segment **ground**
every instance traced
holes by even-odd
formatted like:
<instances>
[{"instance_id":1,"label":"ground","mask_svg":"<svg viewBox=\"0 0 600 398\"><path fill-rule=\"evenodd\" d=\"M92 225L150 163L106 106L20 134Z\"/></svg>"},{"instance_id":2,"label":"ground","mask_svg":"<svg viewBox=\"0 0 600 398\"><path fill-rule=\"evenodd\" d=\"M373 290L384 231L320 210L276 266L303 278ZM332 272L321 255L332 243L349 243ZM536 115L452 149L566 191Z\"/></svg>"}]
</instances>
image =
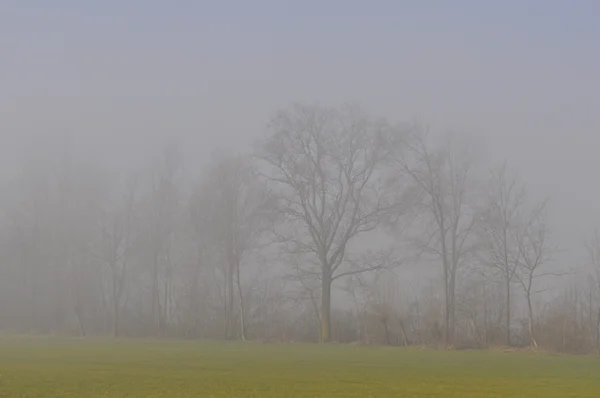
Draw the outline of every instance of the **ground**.
<instances>
[{"instance_id":1,"label":"ground","mask_svg":"<svg viewBox=\"0 0 600 398\"><path fill-rule=\"evenodd\" d=\"M33 338L0 338L0 397L89 397L267 397L488 397L600 397L600 358L545 355L541 354L467 351L460 352L391 348L375 348L334 345L330 346L235 343L127 341Z\"/></svg>"}]
</instances>

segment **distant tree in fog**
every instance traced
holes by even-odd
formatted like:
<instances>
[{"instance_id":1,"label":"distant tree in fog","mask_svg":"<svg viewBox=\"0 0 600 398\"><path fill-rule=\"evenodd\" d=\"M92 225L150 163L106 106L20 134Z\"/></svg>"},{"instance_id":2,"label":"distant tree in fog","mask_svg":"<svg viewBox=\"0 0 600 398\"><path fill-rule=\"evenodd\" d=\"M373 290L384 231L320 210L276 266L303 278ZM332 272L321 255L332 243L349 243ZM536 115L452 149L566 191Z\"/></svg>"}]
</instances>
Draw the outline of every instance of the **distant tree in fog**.
<instances>
[{"instance_id":1,"label":"distant tree in fog","mask_svg":"<svg viewBox=\"0 0 600 398\"><path fill-rule=\"evenodd\" d=\"M505 343L510 346L511 324L511 299L512 295L511 286L516 282L517 274L521 260L520 228L523 219L528 197L526 187L516 176L510 175L506 165L491 171L485 206L484 210L481 216L480 234L481 242L480 260L495 275L499 275L504 285L505 303Z\"/></svg>"},{"instance_id":2,"label":"distant tree in fog","mask_svg":"<svg viewBox=\"0 0 600 398\"><path fill-rule=\"evenodd\" d=\"M531 345L537 348L538 344L536 334L536 320L532 299L536 295L544 290L536 285L536 281L547 276L560 276L565 275L570 271L566 270L553 271L548 268L557 250L550 240L550 232L546 207L547 201L543 201L539 203L529 204L530 209L523 215L518 239L519 249L519 265L515 276L525 295L527 305L528 323L527 327Z\"/></svg>"},{"instance_id":3,"label":"distant tree in fog","mask_svg":"<svg viewBox=\"0 0 600 398\"><path fill-rule=\"evenodd\" d=\"M186 169L178 146L166 145L136 167L91 163L65 141L51 140L24 154L22 168L3 181L0 199L0 325L2 331L52 334L294 341L336 341L372 344L481 347L503 344L578 353L600 351L600 235L594 234L586 244L589 266L585 281L562 282L553 298L544 292L552 287L545 278L571 273L555 261L556 245L550 224L551 212L506 165L493 169L487 180L484 173L489 167L472 142L449 135L438 137L411 123L395 125L371 117L357 106L330 107L295 105L273 114L266 136L252 153L222 152L210 159L200 159L204 167Z\"/></svg>"},{"instance_id":4,"label":"distant tree in fog","mask_svg":"<svg viewBox=\"0 0 600 398\"><path fill-rule=\"evenodd\" d=\"M167 326L172 297L173 267L173 242L174 234L181 221L184 210L181 204L181 186L182 164L181 153L176 146L171 145L164 148L160 155L154 159L141 205L143 209L142 221L144 248L150 271L150 282L149 295L151 322L154 333L157 337L163 335Z\"/></svg>"},{"instance_id":5,"label":"distant tree in fog","mask_svg":"<svg viewBox=\"0 0 600 398\"><path fill-rule=\"evenodd\" d=\"M421 216L419 219L425 227L414 241L418 253L431 255L440 259L442 272L442 280L444 292L444 339L446 344L452 344L455 326L456 294L457 274L460 266L468 260L468 256L473 253L476 243L474 239L474 224L476 220L475 201L476 188L474 178L474 154L467 141L460 141L448 135L437 147L432 147L426 129L417 126L412 140L408 141L408 151L406 148L395 156L397 170L403 175L407 174L416 183L419 201L417 208Z\"/></svg>"},{"instance_id":6,"label":"distant tree in fog","mask_svg":"<svg viewBox=\"0 0 600 398\"><path fill-rule=\"evenodd\" d=\"M381 268L387 265L387 259L383 257L373 260L364 258L359 262L349 256L349 246L359 235L375 230L391 205L384 178L390 158L390 151L385 138L393 128L386 121L369 119L360 108L348 106L337 109L304 105L295 105L289 109L278 112L269 123L270 135L266 140L258 156L266 165L266 176L274 186L279 199L281 212L288 223L282 237L291 253L306 257L306 262L299 271L317 278L321 286L320 301L321 341L326 342L330 340L331 287L333 282L341 277Z\"/></svg>"},{"instance_id":7,"label":"distant tree in fog","mask_svg":"<svg viewBox=\"0 0 600 398\"><path fill-rule=\"evenodd\" d=\"M225 278L225 337L233 338L233 331L235 311L234 299L237 294L239 315L240 337L246 340L244 296L241 268L244 263L249 261L266 242L264 237L272 229L275 204L267 188L264 180L258 178L257 172L247 156L240 155L219 154L213 161L209 168L202 188L205 192L209 213L204 220L215 245L216 258L223 266Z\"/></svg>"},{"instance_id":8,"label":"distant tree in fog","mask_svg":"<svg viewBox=\"0 0 600 398\"><path fill-rule=\"evenodd\" d=\"M98 259L107 267L110 274L112 313L112 333L114 337L119 336L120 326L119 322L125 293L127 276L134 251L137 237L136 232L139 201L139 181L135 176L125 182L123 189L115 188L115 191L106 204L100 205L97 210L97 218L95 224L98 239L89 243L86 248L87 253Z\"/></svg>"},{"instance_id":9,"label":"distant tree in fog","mask_svg":"<svg viewBox=\"0 0 600 398\"><path fill-rule=\"evenodd\" d=\"M588 259L590 267L590 276L592 288L590 292L590 306L595 305L595 310L590 311L590 318L594 320L592 323L594 327L593 333L595 342L595 348L598 353L600 353L600 233L596 229L591 238L586 243L586 247L588 254Z\"/></svg>"}]
</instances>

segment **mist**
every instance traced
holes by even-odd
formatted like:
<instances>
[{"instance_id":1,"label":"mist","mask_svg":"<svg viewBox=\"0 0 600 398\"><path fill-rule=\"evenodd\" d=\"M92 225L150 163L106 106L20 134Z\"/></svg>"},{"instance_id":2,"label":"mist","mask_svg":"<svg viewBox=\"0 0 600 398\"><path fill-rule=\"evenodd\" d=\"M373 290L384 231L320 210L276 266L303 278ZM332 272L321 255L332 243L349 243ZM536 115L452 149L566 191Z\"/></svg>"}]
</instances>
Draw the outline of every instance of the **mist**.
<instances>
[{"instance_id":1,"label":"mist","mask_svg":"<svg viewBox=\"0 0 600 398\"><path fill-rule=\"evenodd\" d=\"M182 2L176 7L153 1L78 3L62 0L50 4L6 2L0 6L0 217L0 330L10 333L205 339L349 342L396 345L441 344L483 348L494 344L539 345L560 351L587 352L600 349L600 240L594 231L600 224L596 178L600 97L598 30L594 18L600 10L593 2L528 1L491 4L463 1L451 5L440 2L274 2ZM567 331L561 326L568 319L573 328Z\"/></svg>"}]
</instances>

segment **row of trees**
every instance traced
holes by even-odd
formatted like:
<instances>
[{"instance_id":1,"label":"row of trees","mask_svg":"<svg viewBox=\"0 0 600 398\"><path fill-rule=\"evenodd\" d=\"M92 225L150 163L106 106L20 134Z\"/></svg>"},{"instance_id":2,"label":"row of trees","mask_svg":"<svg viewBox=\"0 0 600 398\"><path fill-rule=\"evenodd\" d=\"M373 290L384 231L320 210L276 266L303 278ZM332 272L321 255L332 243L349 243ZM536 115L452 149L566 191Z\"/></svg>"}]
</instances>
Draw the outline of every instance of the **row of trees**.
<instances>
[{"instance_id":1,"label":"row of trees","mask_svg":"<svg viewBox=\"0 0 600 398\"><path fill-rule=\"evenodd\" d=\"M166 147L143 172L125 170L115 173L77 159L74 153L65 152L44 162L29 162L4 190L1 228L0 327L9 332L66 333L125 336L362 342L372 344L437 344L483 347L495 344L525 344L566 351L600 350L600 237L594 236L587 245L590 260L588 284L570 288L550 298L542 293L570 271L553 260L557 250L552 239L546 200L538 200L506 165L484 165L470 142L450 135L434 140L423 126L415 123L396 124L370 117L356 105L331 108L296 104L273 115L266 135L250 154L218 153L200 175L188 175L176 147Z\"/></svg>"}]
</instances>

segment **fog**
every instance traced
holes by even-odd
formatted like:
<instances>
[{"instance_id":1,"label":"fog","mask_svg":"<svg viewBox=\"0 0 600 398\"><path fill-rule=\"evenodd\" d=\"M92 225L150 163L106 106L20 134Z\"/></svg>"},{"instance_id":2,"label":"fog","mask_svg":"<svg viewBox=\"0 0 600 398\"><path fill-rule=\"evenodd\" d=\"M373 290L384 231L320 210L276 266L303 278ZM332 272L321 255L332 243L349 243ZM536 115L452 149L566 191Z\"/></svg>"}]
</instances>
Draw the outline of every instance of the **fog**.
<instances>
[{"instance_id":1,"label":"fog","mask_svg":"<svg viewBox=\"0 0 600 398\"><path fill-rule=\"evenodd\" d=\"M483 207L491 173L506 162L506 176L526 185L531 209L545 199L552 259L543 264L553 274L536 282L544 292L534 298L539 341L556 349L583 351L598 346L600 314L600 263L590 255L594 229L600 226L597 185L600 95L598 30L594 18L600 10L595 2L511 1L488 4L466 0L447 4L440 1L315 2L179 2L177 6L155 1L57 2L5 2L0 5L0 139L3 290L0 329L10 332L205 338L323 340L322 290L291 276L301 262L314 263L305 253L281 256L284 234L306 230L307 225L289 225L272 215L244 235L252 242L234 290L231 261L210 246L225 239L217 233L216 205L237 187L282 194L266 175L264 149L280 110L298 116L297 103L317 113L359 104L368 120L386 119L395 133L418 132L431 131L425 145L432 154L445 152L448 136L475 149L473 200ZM405 321L404 343L451 342L432 332L445 322L440 258L417 255L413 237L428 228L417 203L394 227L383 222L351 242L356 256L394 244L394 261L360 274L361 282L342 277L333 284L332 334L325 339L393 344L381 316L381 301L386 301L386 317ZM505 323L487 317L505 318L505 309L477 309L463 302L474 300L467 285L486 286L471 268L486 261L480 253L460 266L456 295L463 309L450 321L456 329L455 344L482 345L503 342ZM99 225L131 214L137 215L118 231L138 236L111 266L98 250L108 250ZM519 284L512 281L514 344L530 344L527 305ZM584 325L570 347L556 347L553 325L568 314ZM250 169L256 165L260 171L248 187L235 179L227 187L225 170ZM163 261L155 303L147 289L153 255ZM167 224L169 249L159 255L152 250L152 227L163 240ZM196 288L187 287L189 266L200 261L202 268ZM123 201L131 180L135 178L135 213ZM122 256L129 258L120 283L111 278ZM416 302L432 308L430 314L413 313ZM114 311L121 312L121 330L114 329ZM391 272L395 287L378 285ZM270 208L277 214L285 213L275 199ZM162 191L159 211L152 195ZM55 269L62 270L54 283L49 280ZM123 297L112 294L122 282ZM505 297L501 287L488 294ZM152 181L169 181L160 189ZM592 274L597 286L587 286Z\"/></svg>"}]
</instances>

